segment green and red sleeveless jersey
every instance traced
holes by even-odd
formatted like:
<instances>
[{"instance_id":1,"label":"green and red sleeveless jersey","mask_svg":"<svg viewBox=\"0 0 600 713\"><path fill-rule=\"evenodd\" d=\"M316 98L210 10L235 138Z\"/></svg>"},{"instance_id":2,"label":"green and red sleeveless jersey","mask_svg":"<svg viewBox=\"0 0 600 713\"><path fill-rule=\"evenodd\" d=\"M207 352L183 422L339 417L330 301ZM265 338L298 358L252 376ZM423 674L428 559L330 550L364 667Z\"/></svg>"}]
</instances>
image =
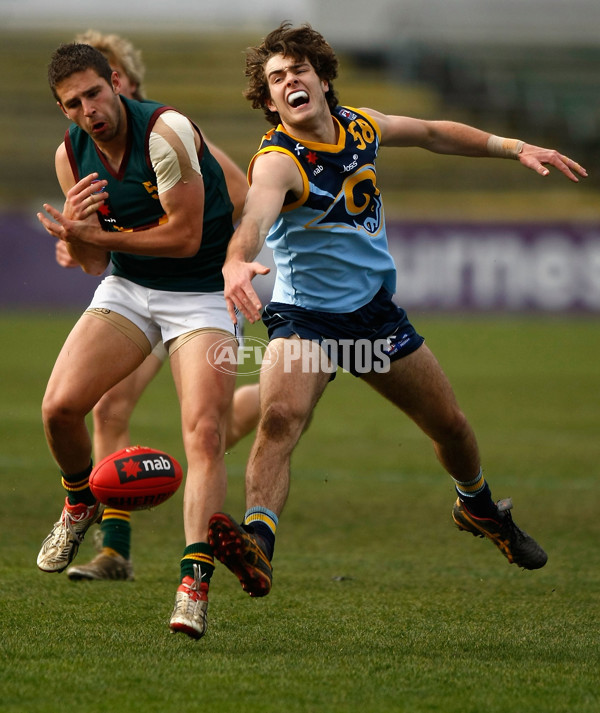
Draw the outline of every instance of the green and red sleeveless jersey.
<instances>
[{"instance_id":1,"label":"green and red sleeveless jersey","mask_svg":"<svg viewBox=\"0 0 600 713\"><path fill-rule=\"evenodd\" d=\"M172 107L149 101L137 102L121 97L127 111L128 133L125 155L118 171L113 170L89 135L74 124L66 132L65 143L71 166L76 180L95 172L109 183L106 188L109 197L98 214L103 230L126 232L140 230L157 225L167 220L158 195L156 175L152 166L149 153L149 136L157 119L164 111L173 111ZM232 220L232 206L221 167L203 142L198 156L203 177L205 193L203 229L201 247L195 256L187 258L148 257L121 252L111 252L112 273L153 289L173 291L208 292L223 290L222 268L228 243L233 231Z\"/></svg>"}]
</instances>

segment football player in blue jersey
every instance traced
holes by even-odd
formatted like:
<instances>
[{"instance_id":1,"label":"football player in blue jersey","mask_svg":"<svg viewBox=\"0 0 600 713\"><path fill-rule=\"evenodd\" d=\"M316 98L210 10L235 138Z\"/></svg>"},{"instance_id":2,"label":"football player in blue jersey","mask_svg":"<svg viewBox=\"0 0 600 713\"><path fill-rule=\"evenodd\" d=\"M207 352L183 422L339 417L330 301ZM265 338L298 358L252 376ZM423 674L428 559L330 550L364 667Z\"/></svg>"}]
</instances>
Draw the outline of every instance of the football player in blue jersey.
<instances>
[{"instance_id":1,"label":"football player in blue jersey","mask_svg":"<svg viewBox=\"0 0 600 713\"><path fill-rule=\"evenodd\" d=\"M556 151L497 136L463 124L447 121L429 121L385 114L372 109L339 106L332 82L337 76L337 56L324 38L307 24L295 29L285 22L246 54L247 97L272 123L249 167L250 188L241 222L230 243L224 268L225 294L232 319L236 307L253 323L260 318L262 306L251 281L269 270L255 260L264 242L272 248L277 271L273 296L261 315L269 331L271 357L265 360L260 377L261 417L246 469L246 513L240 525L228 513L216 512L209 523L209 539L216 557L234 573L250 596L266 596L272 586L272 558L277 524L288 495L291 455L306 422L338 365L363 380L412 419L432 441L437 457L452 479L458 496L451 513L458 528L490 539L510 561L528 570L543 567L548 558L542 547L512 521L510 498L495 502L482 472L477 439L433 353L392 298L396 288L395 266L388 250L382 201L376 180L375 160L380 146L417 147L441 154L513 159L544 177L552 165L574 182L587 173L574 161Z\"/></svg>"}]
</instances>

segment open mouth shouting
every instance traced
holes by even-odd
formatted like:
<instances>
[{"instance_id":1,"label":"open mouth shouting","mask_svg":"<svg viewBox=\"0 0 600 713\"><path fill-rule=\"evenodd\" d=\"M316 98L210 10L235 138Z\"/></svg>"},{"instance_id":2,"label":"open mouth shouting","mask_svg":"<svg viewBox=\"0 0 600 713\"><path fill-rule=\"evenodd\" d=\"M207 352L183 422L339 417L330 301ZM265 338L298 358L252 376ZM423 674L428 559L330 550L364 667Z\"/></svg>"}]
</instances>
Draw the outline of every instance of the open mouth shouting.
<instances>
[{"instance_id":1,"label":"open mouth shouting","mask_svg":"<svg viewBox=\"0 0 600 713\"><path fill-rule=\"evenodd\" d=\"M309 98L307 92L303 90L298 90L288 94L287 101L290 106L294 108L297 108L306 104L309 102Z\"/></svg>"}]
</instances>

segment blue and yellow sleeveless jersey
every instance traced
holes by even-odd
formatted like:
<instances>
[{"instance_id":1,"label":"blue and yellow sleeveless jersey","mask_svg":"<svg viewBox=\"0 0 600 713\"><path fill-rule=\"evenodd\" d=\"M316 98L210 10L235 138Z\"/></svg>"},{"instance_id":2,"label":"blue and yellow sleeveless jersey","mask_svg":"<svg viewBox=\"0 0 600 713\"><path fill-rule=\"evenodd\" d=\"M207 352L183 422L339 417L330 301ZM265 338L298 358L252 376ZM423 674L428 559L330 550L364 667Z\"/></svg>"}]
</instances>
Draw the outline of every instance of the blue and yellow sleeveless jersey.
<instances>
[{"instance_id":1,"label":"blue and yellow sleeveless jersey","mask_svg":"<svg viewBox=\"0 0 600 713\"><path fill-rule=\"evenodd\" d=\"M94 172L108 181L107 190L109 197L98 214L103 230L128 232L155 226L167 220L157 192L156 176L151 164L148 145L150 133L158 117L170 107L149 101L131 101L122 97L127 112L128 124L128 142L125 155L118 173L113 171L87 133L73 125L66 131L65 144L76 181ZM195 256L187 258L171 258L140 256L121 252L111 252L112 273L153 289L174 291L211 292L223 290L222 268L228 243L232 234L232 206L221 167L203 142L199 159L204 182L205 196L203 231L201 247Z\"/></svg>"},{"instance_id":2,"label":"blue and yellow sleeveless jersey","mask_svg":"<svg viewBox=\"0 0 600 713\"><path fill-rule=\"evenodd\" d=\"M265 240L272 249L277 270L272 300L315 310L336 313L351 312L368 303L383 285L392 295L396 288L396 269L388 248L381 194L376 184L375 162L380 138L380 129L372 118L355 108L337 107L332 114L339 127L339 138L336 145L302 142L287 133L281 124L266 134L250 164L248 175L250 181L254 162L259 155L272 151L282 152L293 159L302 175L303 193L286 203Z\"/></svg>"}]
</instances>

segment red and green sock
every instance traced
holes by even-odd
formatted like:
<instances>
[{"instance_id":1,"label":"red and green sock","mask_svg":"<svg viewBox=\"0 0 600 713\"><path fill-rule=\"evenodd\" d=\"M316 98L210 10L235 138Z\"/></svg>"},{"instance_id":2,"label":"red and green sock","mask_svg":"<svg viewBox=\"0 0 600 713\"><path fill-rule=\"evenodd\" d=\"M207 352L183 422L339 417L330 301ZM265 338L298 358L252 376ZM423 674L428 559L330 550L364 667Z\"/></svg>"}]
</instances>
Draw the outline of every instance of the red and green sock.
<instances>
[{"instance_id":1,"label":"red and green sock","mask_svg":"<svg viewBox=\"0 0 600 713\"><path fill-rule=\"evenodd\" d=\"M131 518L131 513L127 511L122 511L107 507L104 511L101 524L102 540L103 547L112 549L127 560L130 560L131 540L131 534L132 530L130 522Z\"/></svg>"},{"instance_id":2,"label":"red and green sock","mask_svg":"<svg viewBox=\"0 0 600 713\"><path fill-rule=\"evenodd\" d=\"M208 543L202 542L198 542L186 546L180 563L180 576L182 581L184 577L190 577L194 578L194 565L199 565L202 579L202 583L209 584L214 570L214 559L212 547Z\"/></svg>"}]
</instances>

